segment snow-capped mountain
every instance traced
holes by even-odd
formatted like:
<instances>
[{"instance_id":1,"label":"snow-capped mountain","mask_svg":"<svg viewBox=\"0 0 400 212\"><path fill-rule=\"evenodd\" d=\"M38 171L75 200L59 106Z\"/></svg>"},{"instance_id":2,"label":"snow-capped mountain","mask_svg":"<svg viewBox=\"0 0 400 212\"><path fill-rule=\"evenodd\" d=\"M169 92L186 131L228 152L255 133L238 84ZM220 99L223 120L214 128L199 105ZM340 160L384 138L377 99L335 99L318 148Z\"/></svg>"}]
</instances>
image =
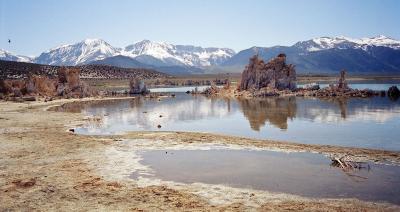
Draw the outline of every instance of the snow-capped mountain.
<instances>
[{"instance_id":1,"label":"snow-capped mountain","mask_svg":"<svg viewBox=\"0 0 400 212\"><path fill-rule=\"evenodd\" d=\"M119 55L128 56L146 64L154 65L153 64L155 60L162 66L195 66L199 67L203 66L218 65L225 61L234 55L235 53L232 49L222 48L205 48L187 45L174 45L162 42L153 42L148 40L144 40L128 46L122 49L114 47L100 39L87 39L79 43L59 46L43 53L35 59L35 63L54 65L70 65L87 64L99 60Z\"/></svg>"},{"instance_id":2,"label":"snow-capped mountain","mask_svg":"<svg viewBox=\"0 0 400 212\"><path fill-rule=\"evenodd\" d=\"M329 74L336 73L342 69L347 69L350 73L365 74L400 74L400 41L384 36L380 36L369 38L355 39L341 36L339 37L325 37L315 38L310 40L298 42L291 46L257 47L253 47L239 52L228 60L222 66L224 71L234 71L241 72L251 56L258 53L260 57L267 61L274 57L280 53L285 53L287 56L287 62L295 64L297 73L324 73Z\"/></svg>"},{"instance_id":3,"label":"snow-capped mountain","mask_svg":"<svg viewBox=\"0 0 400 212\"><path fill-rule=\"evenodd\" d=\"M44 52L38 57L33 61L40 64L57 65L71 65L86 64L93 61L99 60L119 54L120 49L115 48L103 40L99 39L87 39L78 43L59 46L48 51Z\"/></svg>"},{"instance_id":4,"label":"snow-capped mountain","mask_svg":"<svg viewBox=\"0 0 400 212\"><path fill-rule=\"evenodd\" d=\"M32 58L25 56L15 55L5 50L1 49L0 50L0 60L12 61L23 62L32 62Z\"/></svg>"},{"instance_id":5,"label":"snow-capped mountain","mask_svg":"<svg viewBox=\"0 0 400 212\"><path fill-rule=\"evenodd\" d=\"M182 65L202 67L203 66L218 65L222 63L231 57L235 54L234 50L226 48L205 48L189 45L174 45L163 42L153 42L148 40L144 40L125 47L121 54L127 56L134 58L143 55L148 55L163 61L171 65Z\"/></svg>"},{"instance_id":6,"label":"snow-capped mountain","mask_svg":"<svg viewBox=\"0 0 400 212\"><path fill-rule=\"evenodd\" d=\"M156 42L145 40L129 45L124 48L117 48L100 39L87 39L78 43L60 46L45 52L35 59L16 55L0 49L0 60L24 61L52 65L63 65L100 64L131 68L151 68L171 74L180 74L224 72L241 72L248 62L248 58L257 53L266 61L281 53L285 53L289 63L295 64L298 73L334 73L341 69L346 69L350 72L359 73L398 73L400 69L400 41L383 35L377 37L356 39L342 36L334 37L321 37L299 42L291 46L255 47L243 50L237 53L231 49L225 48L206 48L190 45L175 45L162 42Z\"/></svg>"},{"instance_id":7,"label":"snow-capped mountain","mask_svg":"<svg viewBox=\"0 0 400 212\"><path fill-rule=\"evenodd\" d=\"M342 36L334 37L322 37L316 38L306 41L302 41L295 44L294 46L301 49L309 51L309 52L318 51L329 49L362 49L366 50L370 46L375 46L386 47L394 49L400 49L400 41L381 35L380 36L369 38L364 38L358 39L350 38Z\"/></svg>"}]
</instances>

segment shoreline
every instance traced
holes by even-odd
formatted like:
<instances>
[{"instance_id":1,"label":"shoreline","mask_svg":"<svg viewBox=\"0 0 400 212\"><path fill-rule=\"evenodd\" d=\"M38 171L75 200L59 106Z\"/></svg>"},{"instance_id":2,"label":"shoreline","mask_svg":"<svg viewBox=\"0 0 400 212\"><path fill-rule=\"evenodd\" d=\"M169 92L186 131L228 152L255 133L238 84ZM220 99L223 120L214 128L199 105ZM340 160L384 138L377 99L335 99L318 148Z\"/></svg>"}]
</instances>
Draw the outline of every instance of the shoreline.
<instances>
[{"instance_id":1,"label":"shoreline","mask_svg":"<svg viewBox=\"0 0 400 212\"><path fill-rule=\"evenodd\" d=\"M195 189L187 184L176 187L167 184L140 186L137 182L127 179L111 179L97 170L104 168L104 162L115 164L119 161L106 161L104 155L108 148L125 148L120 142L125 141L137 148L141 145L164 145L170 147L176 145L186 146L193 144L211 144L234 145L240 148L256 148L279 151L299 151L314 152L324 154L351 154L358 159L385 163L390 162L400 165L400 152L355 148L299 144L295 143L253 139L204 133L180 132L129 132L122 135L100 136L89 136L76 134L68 132L69 127L74 127L85 121L84 115L79 113L51 112L45 109L69 102L110 100L115 98L88 98L80 99L55 100L51 102L32 102L27 103L5 102L0 102L0 153L2 157L0 161L1 166L0 177L0 206L2 210L12 209L44 210L52 208L67 210L75 209L77 204L83 210L197 210L227 210L240 211L244 210L269 209L282 210L286 209L299 210L305 210L323 208L327 210L399 210L400 206L384 203L375 203L362 201L354 199L318 199L255 191L256 197L249 197L240 190L229 188L223 189L239 196L230 196L230 201L222 203L210 202L206 196L200 195L208 192L212 192L211 188L198 185ZM152 142L139 142L143 140Z\"/></svg>"},{"instance_id":2,"label":"shoreline","mask_svg":"<svg viewBox=\"0 0 400 212\"><path fill-rule=\"evenodd\" d=\"M174 145L184 145L196 143L198 144L233 145L244 148L273 151L296 152L306 152L320 154L330 157L334 157L349 156L353 161L382 163L383 164L400 165L400 151L393 151L376 149L353 147L348 147L329 145L305 144L286 141L281 141L265 139L258 139L236 136L232 136L205 132L161 131L132 131L119 135L115 135L122 139L156 139L160 141L170 142Z\"/></svg>"}]
</instances>

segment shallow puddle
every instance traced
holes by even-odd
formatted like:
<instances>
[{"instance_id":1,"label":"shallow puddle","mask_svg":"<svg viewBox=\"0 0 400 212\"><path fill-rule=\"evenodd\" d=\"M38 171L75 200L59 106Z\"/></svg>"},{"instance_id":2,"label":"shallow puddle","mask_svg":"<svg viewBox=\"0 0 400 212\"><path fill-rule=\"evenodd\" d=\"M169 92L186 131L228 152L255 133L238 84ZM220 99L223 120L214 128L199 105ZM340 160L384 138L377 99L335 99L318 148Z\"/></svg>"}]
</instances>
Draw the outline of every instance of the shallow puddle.
<instances>
[{"instance_id":1,"label":"shallow puddle","mask_svg":"<svg viewBox=\"0 0 400 212\"><path fill-rule=\"evenodd\" d=\"M248 188L273 192L280 192L309 197L328 198L356 198L369 201L382 201L400 204L400 167L396 166L373 164L365 164L365 168L344 172L341 168L331 166L331 160L320 154L304 153L289 153L266 151L236 150L153 150L140 152L141 164L149 166L154 172L152 178L183 183L190 183L199 182L209 184L222 184L238 188ZM132 173L131 177L135 179L141 176L149 179L149 175L141 175L137 173Z\"/></svg>"}]
</instances>

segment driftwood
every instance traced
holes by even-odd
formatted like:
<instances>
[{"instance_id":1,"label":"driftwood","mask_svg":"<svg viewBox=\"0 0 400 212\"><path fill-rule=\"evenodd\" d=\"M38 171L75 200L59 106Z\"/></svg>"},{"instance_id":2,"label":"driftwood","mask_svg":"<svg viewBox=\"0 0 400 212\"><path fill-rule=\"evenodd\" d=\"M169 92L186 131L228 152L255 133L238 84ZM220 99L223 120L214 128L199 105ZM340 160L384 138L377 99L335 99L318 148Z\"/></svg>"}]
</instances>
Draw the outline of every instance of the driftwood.
<instances>
[{"instance_id":1,"label":"driftwood","mask_svg":"<svg viewBox=\"0 0 400 212\"><path fill-rule=\"evenodd\" d=\"M366 162L360 162L352 161L348 154L339 158L337 157L333 157L331 158L332 162L331 166L338 167L344 170L349 170L349 171L357 169L366 169L370 170L370 167L368 163Z\"/></svg>"},{"instance_id":2,"label":"driftwood","mask_svg":"<svg viewBox=\"0 0 400 212\"><path fill-rule=\"evenodd\" d=\"M368 178L366 177L365 177L351 173L352 172L359 170L366 169L369 171L370 169L370 165L366 162L359 162L353 161L349 155L346 155L339 158L340 157L331 157L332 162L331 165L333 167L337 167L341 169L346 175L356 180L362 179L364 180Z\"/></svg>"}]
</instances>

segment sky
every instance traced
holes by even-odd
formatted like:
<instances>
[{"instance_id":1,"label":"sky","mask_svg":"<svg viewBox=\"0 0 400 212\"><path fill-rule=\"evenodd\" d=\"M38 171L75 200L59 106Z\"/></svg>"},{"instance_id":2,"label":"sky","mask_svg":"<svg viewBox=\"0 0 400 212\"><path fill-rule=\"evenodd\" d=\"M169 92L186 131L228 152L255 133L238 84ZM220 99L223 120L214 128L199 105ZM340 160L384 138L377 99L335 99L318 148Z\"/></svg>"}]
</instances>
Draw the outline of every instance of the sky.
<instances>
[{"instance_id":1,"label":"sky","mask_svg":"<svg viewBox=\"0 0 400 212\"><path fill-rule=\"evenodd\" d=\"M141 40L146 39L176 44L187 44L205 47L227 47L238 51L256 46L292 45L298 41L324 36L346 36L356 38L385 35L396 39L400 39L400 1L396 0L280 0L196 0L63 0L0 0L0 48L20 55L37 56L42 52L60 45L78 42L87 38L101 38L116 47L123 47ZM10 38L12 43L7 43Z\"/></svg>"}]
</instances>

